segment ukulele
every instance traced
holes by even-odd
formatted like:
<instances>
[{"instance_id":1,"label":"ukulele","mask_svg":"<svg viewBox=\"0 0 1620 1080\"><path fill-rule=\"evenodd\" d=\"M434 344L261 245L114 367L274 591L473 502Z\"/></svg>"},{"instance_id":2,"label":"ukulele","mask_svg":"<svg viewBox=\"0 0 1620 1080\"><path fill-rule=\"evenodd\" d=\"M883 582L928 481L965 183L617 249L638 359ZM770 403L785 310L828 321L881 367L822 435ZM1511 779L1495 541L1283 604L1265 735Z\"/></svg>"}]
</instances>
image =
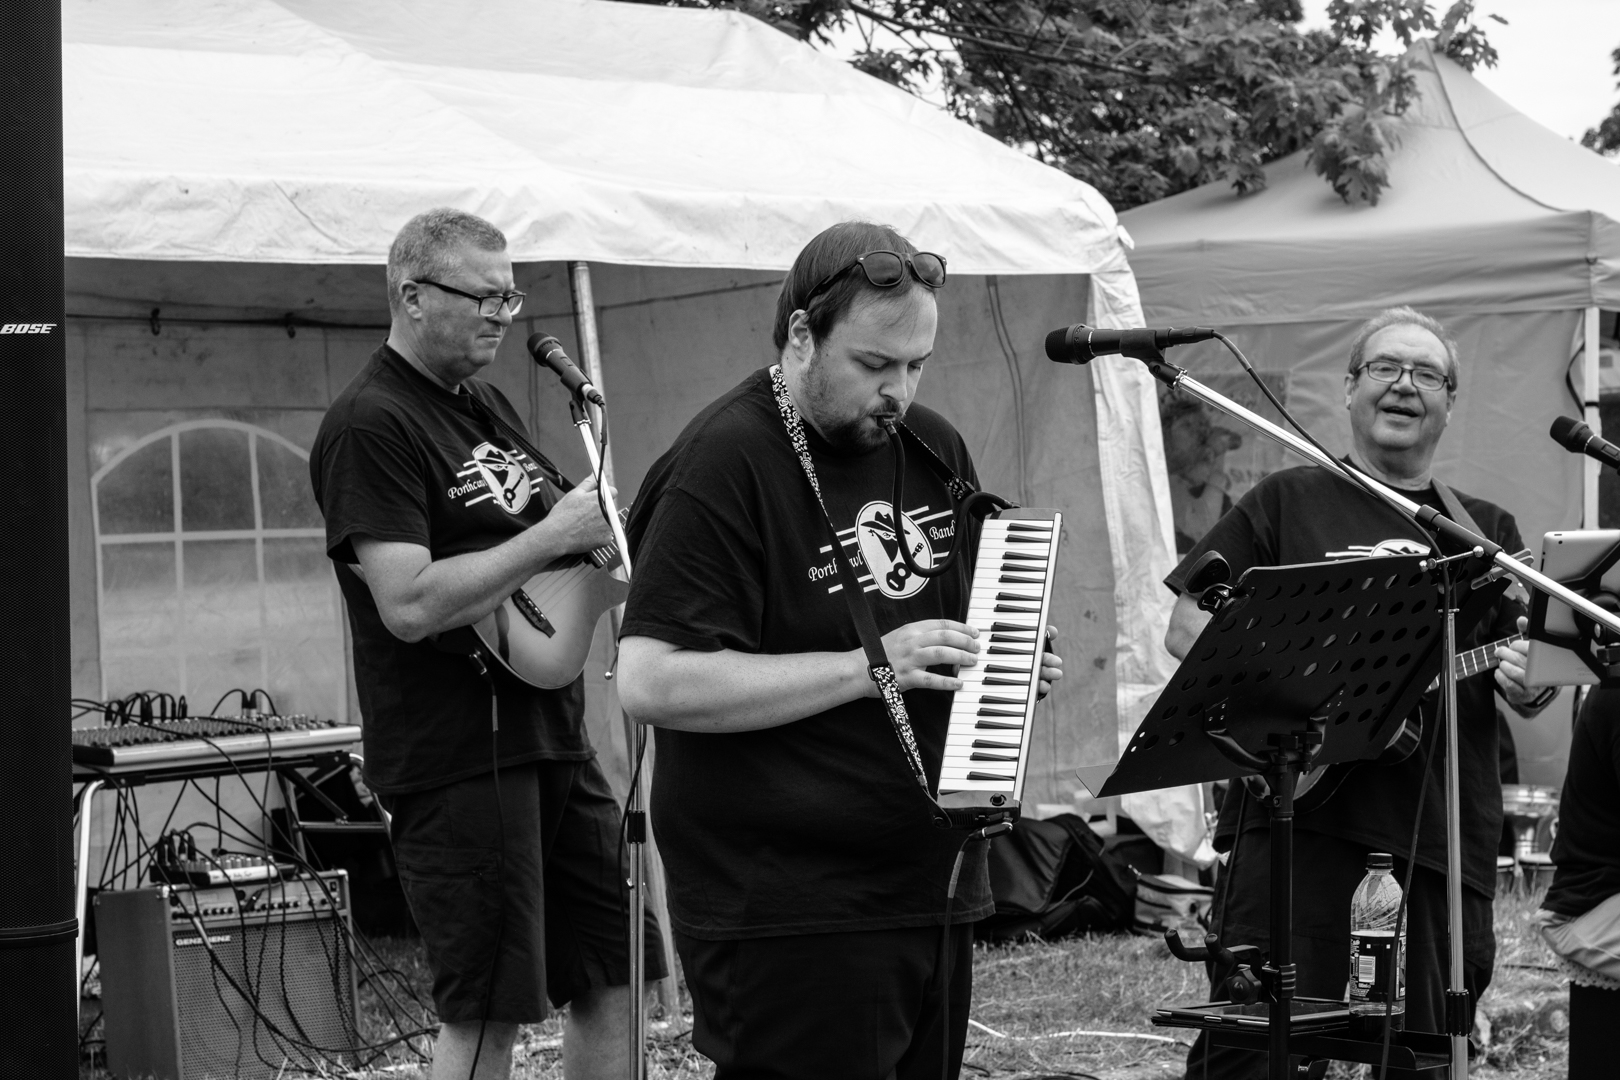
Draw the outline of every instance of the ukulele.
<instances>
[{"instance_id":1,"label":"ukulele","mask_svg":"<svg viewBox=\"0 0 1620 1080\"><path fill-rule=\"evenodd\" d=\"M623 563L616 542L588 552L559 559L532 577L489 614L469 627L506 671L532 686L550 690L570 684L584 669L598 622L605 612L625 602L630 586L611 572ZM629 507L620 510L620 523L628 520Z\"/></svg>"},{"instance_id":2,"label":"ukulele","mask_svg":"<svg viewBox=\"0 0 1620 1080\"><path fill-rule=\"evenodd\" d=\"M584 669L599 620L605 612L625 602L630 585L612 573L622 563L616 542L594 550L558 559L533 576L485 617L468 626L456 628L431 636L432 643L443 651L461 654L477 651L477 643L510 674L536 688L553 689L569 685ZM357 563L346 565L364 582L363 568ZM629 507L620 509L620 522L628 521Z\"/></svg>"}]
</instances>

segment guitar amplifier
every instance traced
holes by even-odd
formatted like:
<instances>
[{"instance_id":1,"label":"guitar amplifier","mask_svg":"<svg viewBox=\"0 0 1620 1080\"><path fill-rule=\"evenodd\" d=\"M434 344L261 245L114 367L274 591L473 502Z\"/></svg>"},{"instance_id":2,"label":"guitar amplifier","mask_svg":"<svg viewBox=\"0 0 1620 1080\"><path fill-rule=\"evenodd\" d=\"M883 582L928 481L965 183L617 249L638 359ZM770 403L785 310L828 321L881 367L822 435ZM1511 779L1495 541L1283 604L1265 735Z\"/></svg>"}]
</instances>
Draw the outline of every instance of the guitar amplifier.
<instances>
[{"instance_id":1,"label":"guitar amplifier","mask_svg":"<svg viewBox=\"0 0 1620 1080\"><path fill-rule=\"evenodd\" d=\"M303 879L211 888L165 886L98 893L95 904L108 1070L114 1077L164 1080L267 1079L291 1073L356 1066L356 975L352 954L347 874L338 870Z\"/></svg>"}]
</instances>

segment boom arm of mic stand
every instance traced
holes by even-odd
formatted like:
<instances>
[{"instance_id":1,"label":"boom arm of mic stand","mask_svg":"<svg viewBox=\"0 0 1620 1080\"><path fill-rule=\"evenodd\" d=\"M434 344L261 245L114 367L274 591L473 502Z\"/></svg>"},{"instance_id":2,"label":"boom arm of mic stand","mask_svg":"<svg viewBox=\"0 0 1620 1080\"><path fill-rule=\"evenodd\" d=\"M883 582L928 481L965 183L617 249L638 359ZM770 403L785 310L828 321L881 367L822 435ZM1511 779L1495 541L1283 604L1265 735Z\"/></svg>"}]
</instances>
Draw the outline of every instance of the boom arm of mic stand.
<instances>
[{"instance_id":1,"label":"boom arm of mic stand","mask_svg":"<svg viewBox=\"0 0 1620 1080\"><path fill-rule=\"evenodd\" d=\"M1370 490L1399 512L1418 520L1457 541L1492 553L1491 560L1495 567L1533 588L1573 608L1620 637L1620 618L1536 570L1521 563L1488 539L1477 535L1442 515L1432 515L1427 508L1364 474L1360 482L1350 478L1347 466L1320 451L1312 444L1193 379L1183 369L1160 359L1147 361L1147 366L1154 376L1167 385L1231 416L1278 442L1314 463L1328 469L1349 483Z\"/></svg>"}]
</instances>

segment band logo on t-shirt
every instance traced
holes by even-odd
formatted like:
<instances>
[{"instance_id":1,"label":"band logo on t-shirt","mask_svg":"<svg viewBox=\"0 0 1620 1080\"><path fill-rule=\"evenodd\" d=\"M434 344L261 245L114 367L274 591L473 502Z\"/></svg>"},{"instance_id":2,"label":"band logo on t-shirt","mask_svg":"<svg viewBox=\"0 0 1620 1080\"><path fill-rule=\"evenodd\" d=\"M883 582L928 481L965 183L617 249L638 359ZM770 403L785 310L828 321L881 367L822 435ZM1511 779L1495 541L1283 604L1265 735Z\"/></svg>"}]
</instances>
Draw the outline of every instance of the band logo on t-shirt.
<instances>
[{"instance_id":1,"label":"band logo on t-shirt","mask_svg":"<svg viewBox=\"0 0 1620 1080\"><path fill-rule=\"evenodd\" d=\"M454 500L470 495L462 504L464 508L493 499L498 506L510 514L520 513L528 504L533 490L530 472L538 472L538 466L521 459L519 455L484 441L474 448L472 459L462 463L462 469L456 474L457 478L474 477L449 489L448 496Z\"/></svg>"},{"instance_id":2,"label":"band logo on t-shirt","mask_svg":"<svg viewBox=\"0 0 1620 1080\"><path fill-rule=\"evenodd\" d=\"M914 575L904 561L900 549L903 535L914 563L927 570L935 564L934 540L950 543L956 529L949 510L928 514L929 506L923 505L900 515L900 524L897 530L892 506L888 501L874 500L860 508L856 527L838 531L840 540L865 592L877 591L891 599L903 599L920 593L931 579ZM829 594L841 591L837 565L831 559L832 545L824 545L818 550L829 561L809 568L807 577L813 582L826 581Z\"/></svg>"},{"instance_id":3,"label":"band logo on t-shirt","mask_svg":"<svg viewBox=\"0 0 1620 1080\"><path fill-rule=\"evenodd\" d=\"M1351 545L1347 550L1323 552L1326 558L1335 560L1371 557L1416 555L1425 556L1430 553L1430 548L1421 542L1407 538L1398 537L1384 540L1374 545Z\"/></svg>"}]
</instances>

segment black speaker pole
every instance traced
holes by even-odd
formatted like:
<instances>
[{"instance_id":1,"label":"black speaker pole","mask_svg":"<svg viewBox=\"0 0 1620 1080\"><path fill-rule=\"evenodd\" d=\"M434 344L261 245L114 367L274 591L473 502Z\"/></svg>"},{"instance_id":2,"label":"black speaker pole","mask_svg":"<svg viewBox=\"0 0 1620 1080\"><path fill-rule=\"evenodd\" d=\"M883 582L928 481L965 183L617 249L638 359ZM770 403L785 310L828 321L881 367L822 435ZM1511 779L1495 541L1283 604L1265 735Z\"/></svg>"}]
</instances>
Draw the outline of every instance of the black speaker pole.
<instances>
[{"instance_id":1,"label":"black speaker pole","mask_svg":"<svg viewBox=\"0 0 1620 1080\"><path fill-rule=\"evenodd\" d=\"M0 567L6 568L6 586L0 589L0 1014L6 1026L0 1041L0 1077L72 1078L78 1072L71 809L68 491L66 475L63 164L61 14L59 0L9 0L0 51L0 202L7 209L0 230L0 429L4 438L7 482L0 498Z\"/></svg>"}]
</instances>

